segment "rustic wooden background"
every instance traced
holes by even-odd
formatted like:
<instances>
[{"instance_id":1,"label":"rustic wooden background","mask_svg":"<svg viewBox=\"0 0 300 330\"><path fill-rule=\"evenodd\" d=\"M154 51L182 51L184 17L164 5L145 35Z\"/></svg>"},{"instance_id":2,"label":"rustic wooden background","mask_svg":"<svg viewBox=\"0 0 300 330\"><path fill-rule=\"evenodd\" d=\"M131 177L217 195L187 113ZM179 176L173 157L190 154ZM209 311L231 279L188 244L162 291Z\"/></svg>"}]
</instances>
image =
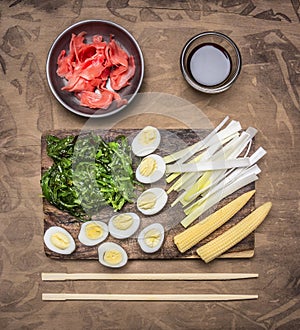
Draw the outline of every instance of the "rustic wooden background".
<instances>
[{"instance_id":1,"label":"rustic wooden background","mask_svg":"<svg viewBox=\"0 0 300 330\"><path fill-rule=\"evenodd\" d=\"M299 255L299 204L300 82L300 1L224 0L209 1L199 0L154 1L148 0L123 0L107 1L85 0L2 0L0 4L0 151L0 217L0 329L254 329L300 329L299 278L300 274ZM257 184L256 205L272 200L273 207L269 217L256 232L256 248L254 258L243 260L217 260L207 265L197 260L177 261L132 261L121 271L132 272L259 272L259 279L225 282L163 282L86 282L46 283L41 281L40 272L111 272L94 261L57 261L45 257L43 245L43 216L40 186L40 137L45 130L80 128L91 123L66 111L56 102L47 85L45 73L46 56L52 42L63 29L78 21L91 18L111 20L127 28L135 37L143 50L146 66L145 77L141 93L163 93L186 100L200 111L186 111L175 116L170 112L135 114L134 120L122 115L96 122L96 126L105 128L113 126L135 128L143 127L145 123L167 128L216 125L227 115L241 122L244 127L252 126L258 129L257 143L267 149L268 153L261 163L262 173ZM225 93L212 96L200 94L189 87L182 78L178 64L181 49L186 41L196 33L208 30L218 30L231 36L239 46L243 57L243 69L237 83ZM185 303L169 302L41 302L41 293L52 292L133 293L238 293L259 294L259 299L254 301Z\"/></svg>"}]
</instances>

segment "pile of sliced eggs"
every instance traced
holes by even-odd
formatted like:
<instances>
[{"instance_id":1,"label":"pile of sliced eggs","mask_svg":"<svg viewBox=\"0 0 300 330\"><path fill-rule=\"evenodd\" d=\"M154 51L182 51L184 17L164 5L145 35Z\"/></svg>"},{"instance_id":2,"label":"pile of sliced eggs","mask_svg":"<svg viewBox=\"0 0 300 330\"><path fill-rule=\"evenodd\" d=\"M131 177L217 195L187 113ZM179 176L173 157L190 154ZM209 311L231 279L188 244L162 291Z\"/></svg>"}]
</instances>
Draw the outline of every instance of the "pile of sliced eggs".
<instances>
[{"instance_id":1,"label":"pile of sliced eggs","mask_svg":"<svg viewBox=\"0 0 300 330\"><path fill-rule=\"evenodd\" d=\"M136 156L143 157L136 171L136 179L143 184L152 184L157 182L164 176L166 169L166 165L162 157L153 153L159 146L161 139L160 133L157 128L150 126L145 126L135 137L132 142L132 151ZM139 197L137 201L137 207L140 212L146 215L153 215L161 211L167 203L168 197L165 191L161 188L154 188L156 187L145 190Z\"/></svg>"},{"instance_id":2,"label":"pile of sliced eggs","mask_svg":"<svg viewBox=\"0 0 300 330\"><path fill-rule=\"evenodd\" d=\"M162 157L158 155L153 153L159 146L161 139L160 133L158 129L151 126L147 126L141 130L134 138L131 145L132 151L136 156L140 157L144 157L140 163L136 171L136 177L139 182L147 184L152 183L159 181L165 173L166 165Z\"/></svg>"},{"instance_id":3,"label":"pile of sliced eggs","mask_svg":"<svg viewBox=\"0 0 300 330\"><path fill-rule=\"evenodd\" d=\"M124 266L127 262L128 258L126 251L118 244L111 242L102 242L107 238L109 234L113 237L121 240L133 236L139 228L140 224L140 219L138 215L134 213L124 213L122 214L114 215L109 221L108 225L100 221L88 221L82 224L79 232L78 239L83 245L90 246L94 246L100 244L98 248L98 257L101 264L108 267L117 268ZM75 241L69 232L64 228L57 226L52 226L44 233L44 241L47 248L54 252L61 254L70 254L75 251L76 246ZM159 250L162 245L164 238L164 230L163 226L157 223L144 228L138 235L138 242L142 250L147 253L153 253Z\"/></svg>"},{"instance_id":4,"label":"pile of sliced eggs","mask_svg":"<svg viewBox=\"0 0 300 330\"><path fill-rule=\"evenodd\" d=\"M124 266L127 262L128 258L126 251L118 244L111 242L104 242L109 235L117 239L122 240L133 236L138 230L140 226L140 217L135 213L130 212L113 215L107 224L101 221L88 221L82 224L78 235L78 239L83 245L92 246L99 244L98 251L99 262L103 265L108 267L117 268ZM142 183L149 184L157 182L165 175L166 166L161 156L152 153L159 147L161 139L159 131L155 127L147 126L141 130L133 140L132 145L132 150L135 155L139 157L144 157L141 161L136 172L136 179ZM75 250L76 246L74 239L66 229L58 226L53 226L46 230L44 236L44 240L46 247L56 253L65 254L70 254ZM145 215L153 215L161 211L166 204L168 199L167 194L164 189L157 187L153 187L144 191L137 199L137 209ZM141 230L137 237L137 241L141 249L146 253L153 253L158 251L162 246L164 239L164 229L162 225L158 223L153 223Z\"/></svg>"},{"instance_id":5,"label":"pile of sliced eggs","mask_svg":"<svg viewBox=\"0 0 300 330\"><path fill-rule=\"evenodd\" d=\"M166 165L162 157L154 153L159 146L161 141L160 133L158 129L152 126L146 126L137 134L132 143L132 151L136 156L143 157L136 171L136 177L139 182L146 184L152 184L159 181L164 176L166 169ZM137 209L142 213L146 215L153 215L161 211L167 203L168 197L164 189L157 187L153 187L144 191L137 199ZM154 253L160 249L164 240L164 229L162 225L158 223L153 223L142 230L138 236L138 242L142 250L146 253Z\"/></svg>"}]
</instances>

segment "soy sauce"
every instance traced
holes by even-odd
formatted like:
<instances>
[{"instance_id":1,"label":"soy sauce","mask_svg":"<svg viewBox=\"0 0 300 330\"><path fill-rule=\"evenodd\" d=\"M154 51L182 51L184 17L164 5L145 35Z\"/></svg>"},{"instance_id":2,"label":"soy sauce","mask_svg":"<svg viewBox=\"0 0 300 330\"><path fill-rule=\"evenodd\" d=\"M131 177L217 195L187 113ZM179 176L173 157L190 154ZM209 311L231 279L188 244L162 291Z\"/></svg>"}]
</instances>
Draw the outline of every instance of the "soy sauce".
<instances>
[{"instance_id":1,"label":"soy sauce","mask_svg":"<svg viewBox=\"0 0 300 330\"><path fill-rule=\"evenodd\" d=\"M199 46L192 51L188 58L188 66L190 73L196 82L204 86L208 86L209 87L218 85L224 81L229 76L231 69L231 60L229 55L227 51L222 47L214 43L206 43Z\"/></svg>"}]
</instances>

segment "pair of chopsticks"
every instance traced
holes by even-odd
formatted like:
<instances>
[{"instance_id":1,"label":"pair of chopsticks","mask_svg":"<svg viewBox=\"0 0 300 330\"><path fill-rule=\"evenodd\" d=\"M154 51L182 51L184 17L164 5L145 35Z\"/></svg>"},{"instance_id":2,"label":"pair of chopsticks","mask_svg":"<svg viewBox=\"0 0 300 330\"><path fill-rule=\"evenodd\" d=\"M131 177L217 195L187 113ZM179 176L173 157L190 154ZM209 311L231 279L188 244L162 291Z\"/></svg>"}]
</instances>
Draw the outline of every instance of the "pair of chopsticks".
<instances>
[{"instance_id":1,"label":"pair of chopsticks","mask_svg":"<svg viewBox=\"0 0 300 330\"><path fill-rule=\"evenodd\" d=\"M259 274L247 273L173 273L144 273L119 274L91 273L42 273L42 281L56 281L79 280L119 280L134 281L138 280L153 281L170 281L221 280L231 280L257 278ZM85 300L120 301L226 301L241 300L258 299L258 295L228 294L101 294L71 293L42 293L42 300L47 301Z\"/></svg>"}]
</instances>

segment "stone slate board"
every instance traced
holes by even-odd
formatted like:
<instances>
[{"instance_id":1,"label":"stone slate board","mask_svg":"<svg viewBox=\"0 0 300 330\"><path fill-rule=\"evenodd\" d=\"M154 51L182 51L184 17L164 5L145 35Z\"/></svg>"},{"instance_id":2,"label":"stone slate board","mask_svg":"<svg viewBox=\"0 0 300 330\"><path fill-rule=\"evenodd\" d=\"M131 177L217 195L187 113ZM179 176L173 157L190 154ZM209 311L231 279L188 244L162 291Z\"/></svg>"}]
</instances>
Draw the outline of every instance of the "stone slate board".
<instances>
[{"instance_id":1,"label":"stone slate board","mask_svg":"<svg viewBox=\"0 0 300 330\"><path fill-rule=\"evenodd\" d=\"M162 248L157 252L152 254L147 254L142 251L137 243L136 236L125 240L117 240L110 236L105 240L118 243L126 250L129 259L178 259L197 258L196 249L222 233L238 222L253 210L255 205L255 194L250 200L233 218L220 228L189 251L183 254L180 253L173 242L173 237L184 229L180 223L183 218L184 214L180 205L171 208L170 205L178 195L176 192L172 192L169 196L168 202L162 211L151 217L142 215L136 208L134 204L127 204L123 207L122 212L134 212L138 213L141 219L141 225L139 231L150 223L159 222L164 225L166 230L164 243ZM78 241L77 237L82 223L67 213L59 210L48 202L43 197L44 231L53 226L60 226L68 230L75 240L76 246L76 250L70 255L61 255L51 251L44 245L45 253L48 257L56 259L98 259L97 249L98 245L91 247L85 246ZM154 152L163 156L199 141L209 133L205 130L177 129L160 130L162 138L160 147ZM41 174L52 165L52 160L47 156L46 145L46 136L50 134L60 138L70 135L85 134L79 130L57 130L53 131L48 131L43 134L41 140ZM243 257L243 252L250 252L250 256L254 249L254 232L227 252L226 257ZM95 134L99 134L107 141L114 138L119 135L123 135L127 136L130 142L139 130L135 129L112 129L108 130L94 130ZM238 196L245 192L255 188L255 184L252 183L226 198L219 203L214 210L208 210L211 212L221 207ZM104 208L96 218L102 221L107 222L114 213L110 208ZM160 186L167 189L168 187L163 179L161 181L150 186ZM135 169L139 162L138 158L134 156L133 163Z\"/></svg>"}]
</instances>

